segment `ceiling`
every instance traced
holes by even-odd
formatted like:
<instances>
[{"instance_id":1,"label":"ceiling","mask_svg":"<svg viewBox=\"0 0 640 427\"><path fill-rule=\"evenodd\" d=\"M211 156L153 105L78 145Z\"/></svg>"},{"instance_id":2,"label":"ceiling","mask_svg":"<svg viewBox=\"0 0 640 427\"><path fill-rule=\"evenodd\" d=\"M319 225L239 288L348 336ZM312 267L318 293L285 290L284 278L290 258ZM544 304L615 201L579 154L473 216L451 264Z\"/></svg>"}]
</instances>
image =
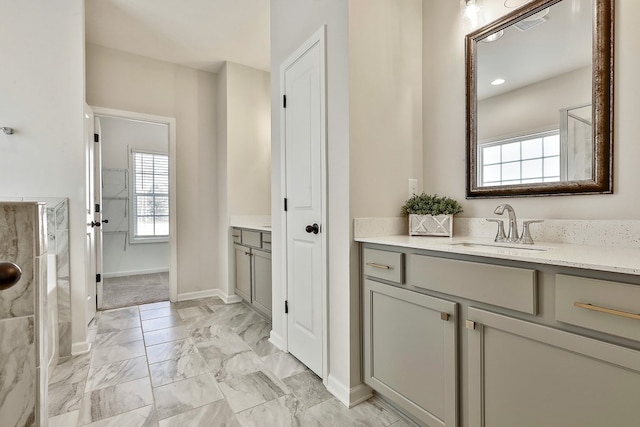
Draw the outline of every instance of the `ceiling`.
<instances>
[{"instance_id":1,"label":"ceiling","mask_svg":"<svg viewBox=\"0 0 640 427\"><path fill-rule=\"evenodd\" d=\"M232 62L268 71L270 67L270 47L269 2L265 0L86 0L86 41L101 46L206 71L217 72L225 61Z\"/></svg>"}]
</instances>

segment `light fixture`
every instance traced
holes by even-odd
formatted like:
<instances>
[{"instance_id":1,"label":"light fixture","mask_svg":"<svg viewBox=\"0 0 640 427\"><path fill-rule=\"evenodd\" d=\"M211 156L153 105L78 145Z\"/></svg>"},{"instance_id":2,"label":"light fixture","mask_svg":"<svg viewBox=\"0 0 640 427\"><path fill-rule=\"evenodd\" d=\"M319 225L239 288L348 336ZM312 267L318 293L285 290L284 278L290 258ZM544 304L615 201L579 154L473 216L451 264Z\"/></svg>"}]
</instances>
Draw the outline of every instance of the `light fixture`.
<instances>
[{"instance_id":1,"label":"light fixture","mask_svg":"<svg viewBox=\"0 0 640 427\"><path fill-rule=\"evenodd\" d=\"M501 78L497 78L491 82L491 85L496 86L504 84L506 81L506 80Z\"/></svg>"},{"instance_id":2,"label":"light fixture","mask_svg":"<svg viewBox=\"0 0 640 427\"><path fill-rule=\"evenodd\" d=\"M475 28L479 26L483 23L483 17L481 7L477 4L477 0L465 0L465 6L464 17L469 23L472 28Z\"/></svg>"},{"instance_id":3,"label":"light fixture","mask_svg":"<svg viewBox=\"0 0 640 427\"><path fill-rule=\"evenodd\" d=\"M482 42L486 42L488 43L496 41L501 38L504 34L504 30L500 30L500 31L494 33L488 36L481 40Z\"/></svg>"}]
</instances>

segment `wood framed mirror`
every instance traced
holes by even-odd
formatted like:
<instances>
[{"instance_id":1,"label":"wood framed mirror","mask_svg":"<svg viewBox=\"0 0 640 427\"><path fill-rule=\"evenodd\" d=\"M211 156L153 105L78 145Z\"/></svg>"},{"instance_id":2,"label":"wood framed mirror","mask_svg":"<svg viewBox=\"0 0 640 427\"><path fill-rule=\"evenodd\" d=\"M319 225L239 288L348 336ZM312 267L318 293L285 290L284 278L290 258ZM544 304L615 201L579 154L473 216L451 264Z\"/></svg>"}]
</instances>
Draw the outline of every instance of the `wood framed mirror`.
<instances>
[{"instance_id":1,"label":"wood framed mirror","mask_svg":"<svg viewBox=\"0 0 640 427\"><path fill-rule=\"evenodd\" d=\"M613 100L614 0L535 0L466 36L466 86L467 198L479 198L608 193L613 193Z\"/></svg>"}]
</instances>

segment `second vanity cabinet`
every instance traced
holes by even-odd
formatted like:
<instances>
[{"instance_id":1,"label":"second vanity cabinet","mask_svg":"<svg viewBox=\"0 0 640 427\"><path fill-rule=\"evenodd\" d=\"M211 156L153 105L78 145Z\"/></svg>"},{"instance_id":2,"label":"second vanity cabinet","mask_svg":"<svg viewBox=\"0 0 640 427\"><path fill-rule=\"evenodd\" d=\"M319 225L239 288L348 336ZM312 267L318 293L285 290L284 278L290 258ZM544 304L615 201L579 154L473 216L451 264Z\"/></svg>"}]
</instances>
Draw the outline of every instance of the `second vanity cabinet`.
<instances>
[{"instance_id":1,"label":"second vanity cabinet","mask_svg":"<svg viewBox=\"0 0 640 427\"><path fill-rule=\"evenodd\" d=\"M236 294L251 304L255 308L270 319L272 314L272 297L271 238L271 233L262 231L233 228L232 235L234 242L235 288Z\"/></svg>"},{"instance_id":2,"label":"second vanity cabinet","mask_svg":"<svg viewBox=\"0 0 640 427\"><path fill-rule=\"evenodd\" d=\"M607 273L398 247L364 244L362 251L363 297L363 358L365 383L427 426L504 427L627 426L640 425L640 320L634 313L640 313L640 277Z\"/></svg>"}]
</instances>

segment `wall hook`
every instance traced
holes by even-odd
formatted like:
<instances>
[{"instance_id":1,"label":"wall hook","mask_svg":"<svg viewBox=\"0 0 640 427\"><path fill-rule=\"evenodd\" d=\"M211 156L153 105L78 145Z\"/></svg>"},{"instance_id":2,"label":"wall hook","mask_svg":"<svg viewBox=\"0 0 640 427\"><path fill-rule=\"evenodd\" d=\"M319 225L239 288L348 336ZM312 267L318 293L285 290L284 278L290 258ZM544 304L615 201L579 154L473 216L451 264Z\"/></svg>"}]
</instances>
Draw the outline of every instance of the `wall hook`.
<instances>
[{"instance_id":1,"label":"wall hook","mask_svg":"<svg viewBox=\"0 0 640 427\"><path fill-rule=\"evenodd\" d=\"M14 129L10 127L0 127L0 131L1 129L6 135L10 135L14 133Z\"/></svg>"}]
</instances>

